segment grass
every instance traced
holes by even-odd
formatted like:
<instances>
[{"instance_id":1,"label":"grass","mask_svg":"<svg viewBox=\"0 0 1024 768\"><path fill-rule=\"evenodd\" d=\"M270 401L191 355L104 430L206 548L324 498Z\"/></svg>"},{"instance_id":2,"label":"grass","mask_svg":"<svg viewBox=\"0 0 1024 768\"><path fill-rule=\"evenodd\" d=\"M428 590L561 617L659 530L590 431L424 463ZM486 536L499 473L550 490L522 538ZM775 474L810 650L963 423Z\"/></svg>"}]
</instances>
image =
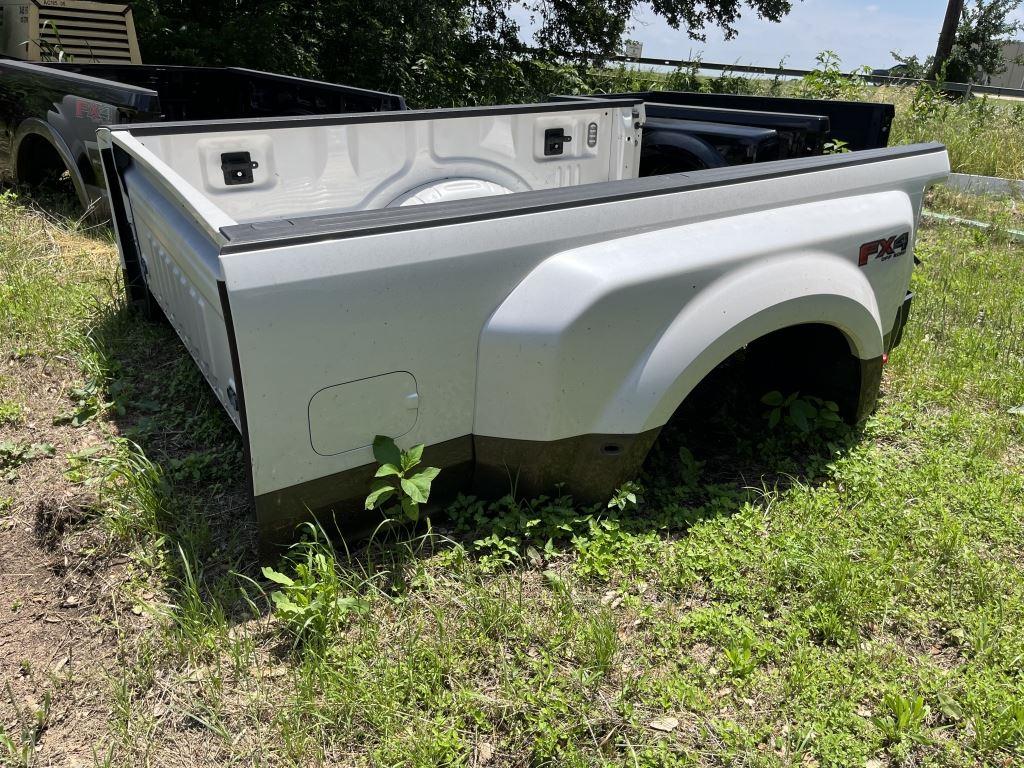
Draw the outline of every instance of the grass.
<instances>
[{"instance_id":1,"label":"grass","mask_svg":"<svg viewBox=\"0 0 1024 768\"><path fill-rule=\"evenodd\" d=\"M1024 251L999 234L1017 215L1011 205L938 192L928 206L996 223L988 232L929 223L920 235L912 324L887 369L880 409L862 430L807 436L768 427L767 413L729 410L730 371L701 391L655 455L632 505L584 510L565 498L489 504L467 498L433 515L433 528L389 530L362 544L311 530L268 575L257 566L237 437L169 329L141 324L124 312L110 238L26 208L11 194L0 199L0 282L3 377L0 442L58 447L23 462L0 491L0 530L42 563L40 573L119 568L81 623L103 634L106 650L67 678L0 666L10 693L0 704L0 764L60 764L79 743L89 764L436 765L679 766L1011 765L1024 758L1024 417L1010 411L1024 402ZM62 484L90 500L44 543L23 531L51 486ZM13 593L0 635L34 639L37 630ZM46 368L56 369L57 391L32 389ZM46 695L28 696L29 676Z\"/></svg>"},{"instance_id":2,"label":"grass","mask_svg":"<svg viewBox=\"0 0 1024 768\"><path fill-rule=\"evenodd\" d=\"M956 172L1017 179L1024 178L1024 104L983 97L965 101L952 101L926 88L915 89L886 87L877 89L871 99L897 104L897 114L890 137L893 143L910 143L924 141L939 141L948 147L952 170Z\"/></svg>"}]
</instances>

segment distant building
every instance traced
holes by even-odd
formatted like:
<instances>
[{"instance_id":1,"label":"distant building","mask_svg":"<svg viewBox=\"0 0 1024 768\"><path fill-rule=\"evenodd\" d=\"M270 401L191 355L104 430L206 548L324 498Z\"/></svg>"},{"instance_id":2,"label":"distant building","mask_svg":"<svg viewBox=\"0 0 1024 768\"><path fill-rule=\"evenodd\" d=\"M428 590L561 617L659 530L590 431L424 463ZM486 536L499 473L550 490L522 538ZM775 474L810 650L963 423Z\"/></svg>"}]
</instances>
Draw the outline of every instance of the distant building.
<instances>
[{"instance_id":1,"label":"distant building","mask_svg":"<svg viewBox=\"0 0 1024 768\"><path fill-rule=\"evenodd\" d=\"M1013 41L1005 43L1002 48L1002 61L1006 68L1004 72L989 77L987 84L998 87L1021 89L1024 88L1024 53L1024 42Z\"/></svg>"}]
</instances>

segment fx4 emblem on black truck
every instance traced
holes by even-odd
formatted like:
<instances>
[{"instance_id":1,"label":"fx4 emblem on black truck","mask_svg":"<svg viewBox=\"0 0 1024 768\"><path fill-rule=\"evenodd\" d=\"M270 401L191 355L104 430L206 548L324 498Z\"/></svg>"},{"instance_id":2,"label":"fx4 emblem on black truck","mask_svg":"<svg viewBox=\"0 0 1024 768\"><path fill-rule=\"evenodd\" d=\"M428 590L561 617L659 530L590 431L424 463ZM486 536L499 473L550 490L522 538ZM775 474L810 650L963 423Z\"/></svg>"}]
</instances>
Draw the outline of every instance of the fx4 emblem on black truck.
<instances>
[{"instance_id":1,"label":"fx4 emblem on black truck","mask_svg":"<svg viewBox=\"0 0 1024 768\"><path fill-rule=\"evenodd\" d=\"M873 241L864 244L860 247L858 266L862 267L867 265L872 256L883 261L906 254L909 246L909 231L899 235Z\"/></svg>"}]
</instances>

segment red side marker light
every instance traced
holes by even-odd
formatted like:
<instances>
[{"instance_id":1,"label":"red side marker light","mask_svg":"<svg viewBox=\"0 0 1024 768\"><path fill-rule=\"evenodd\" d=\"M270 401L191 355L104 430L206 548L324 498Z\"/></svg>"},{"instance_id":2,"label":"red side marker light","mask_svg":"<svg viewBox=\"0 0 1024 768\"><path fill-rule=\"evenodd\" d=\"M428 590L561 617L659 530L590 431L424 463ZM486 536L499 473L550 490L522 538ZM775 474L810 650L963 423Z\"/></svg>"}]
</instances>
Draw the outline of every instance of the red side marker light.
<instances>
[{"instance_id":1,"label":"red side marker light","mask_svg":"<svg viewBox=\"0 0 1024 768\"><path fill-rule=\"evenodd\" d=\"M882 357L882 361L883 365L887 364L889 360L889 356L888 353L883 353Z\"/></svg>"}]
</instances>

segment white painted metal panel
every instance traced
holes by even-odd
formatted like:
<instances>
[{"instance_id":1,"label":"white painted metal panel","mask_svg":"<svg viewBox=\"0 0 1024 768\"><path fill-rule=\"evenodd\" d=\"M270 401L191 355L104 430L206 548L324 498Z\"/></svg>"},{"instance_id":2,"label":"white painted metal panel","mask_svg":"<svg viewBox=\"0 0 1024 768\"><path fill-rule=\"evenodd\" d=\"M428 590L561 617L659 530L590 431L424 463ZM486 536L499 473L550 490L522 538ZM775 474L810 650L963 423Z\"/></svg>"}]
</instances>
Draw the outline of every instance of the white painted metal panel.
<instances>
[{"instance_id":1,"label":"white painted metal panel","mask_svg":"<svg viewBox=\"0 0 1024 768\"><path fill-rule=\"evenodd\" d=\"M641 136L632 105L594 109L574 104L561 111L505 113L431 119L360 122L315 126L279 127L256 120L245 130L174 133L140 136L137 141L188 184L234 220L244 222L316 213L383 208L413 189L445 179L472 178L495 184L515 192L554 188L636 177ZM255 165L252 184L227 185L221 167L221 154L247 151ZM560 128L570 138L559 155L544 154L544 132ZM588 130L597 135L595 141L588 141Z\"/></svg>"}]
</instances>

